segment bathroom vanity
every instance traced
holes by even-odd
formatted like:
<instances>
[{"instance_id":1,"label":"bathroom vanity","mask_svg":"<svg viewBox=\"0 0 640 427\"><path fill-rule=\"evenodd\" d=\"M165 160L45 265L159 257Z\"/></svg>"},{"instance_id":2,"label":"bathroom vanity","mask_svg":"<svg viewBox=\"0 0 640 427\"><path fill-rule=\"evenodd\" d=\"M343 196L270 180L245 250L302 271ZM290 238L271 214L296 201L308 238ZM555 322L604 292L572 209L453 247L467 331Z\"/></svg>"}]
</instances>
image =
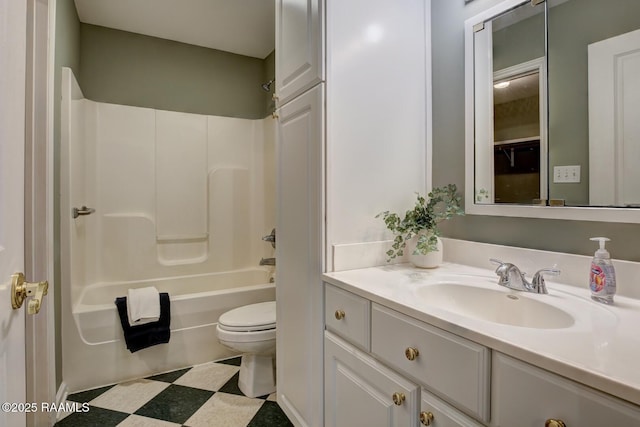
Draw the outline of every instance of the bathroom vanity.
<instances>
[{"instance_id":1,"label":"bathroom vanity","mask_svg":"<svg viewBox=\"0 0 640 427\"><path fill-rule=\"evenodd\" d=\"M617 306L609 307L590 301L587 289L548 282L549 295L540 295L514 291L498 286L494 271L457 264L448 263L435 270L417 269L405 264L359 269L325 274L325 426L368 425L411 426L420 425L449 426L576 426L640 426L640 374L635 367L640 351L633 329L640 319L640 303L633 298L617 297Z\"/></svg>"}]
</instances>

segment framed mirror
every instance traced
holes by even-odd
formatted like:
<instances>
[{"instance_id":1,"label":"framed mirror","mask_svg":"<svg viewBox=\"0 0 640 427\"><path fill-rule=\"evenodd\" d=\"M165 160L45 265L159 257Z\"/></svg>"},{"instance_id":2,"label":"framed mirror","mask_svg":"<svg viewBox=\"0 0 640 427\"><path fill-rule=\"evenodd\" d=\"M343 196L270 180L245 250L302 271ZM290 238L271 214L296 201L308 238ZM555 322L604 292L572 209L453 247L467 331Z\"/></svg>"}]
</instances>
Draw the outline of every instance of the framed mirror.
<instances>
[{"instance_id":1,"label":"framed mirror","mask_svg":"<svg viewBox=\"0 0 640 427\"><path fill-rule=\"evenodd\" d=\"M640 118L637 113L640 109L640 3L636 0L612 0L605 2L594 0L507 0L465 22L466 124L466 211L472 214L590 220L640 223Z\"/></svg>"}]
</instances>

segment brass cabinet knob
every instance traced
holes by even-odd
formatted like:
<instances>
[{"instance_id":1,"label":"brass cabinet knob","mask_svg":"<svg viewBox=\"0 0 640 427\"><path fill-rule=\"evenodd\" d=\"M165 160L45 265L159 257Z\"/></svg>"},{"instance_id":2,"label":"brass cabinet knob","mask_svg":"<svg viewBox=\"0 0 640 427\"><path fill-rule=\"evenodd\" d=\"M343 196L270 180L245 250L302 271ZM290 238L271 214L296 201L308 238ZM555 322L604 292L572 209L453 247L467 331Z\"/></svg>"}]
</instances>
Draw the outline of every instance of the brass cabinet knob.
<instances>
[{"instance_id":1,"label":"brass cabinet knob","mask_svg":"<svg viewBox=\"0 0 640 427\"><path fill-rule=\"evenodd\" d=\"M545 427L566 427L566 424L561 420L552 419L548 419L545 423Z\"/></svg>"},{"instance_id":2,"label":"brass cabinet knob","mask_svg":"<svg viewBox=\"0 0 640 427\"><path fill-rule=\"evenodd\" d=\"M419 355L419 350L415 348L411 347L407 347L405 351L405 355L408 360L411 361L415 360Z\"/></svg>"},{"instance_id":3,"label":"brass cabinet knob","mask_svg":"<svg viewBox=\"0 0 640 427\"><path fill-rule=\"evenodd\" d=\"M405 400L405 396L404 393L397 392L392 395L393 403L398 406L402 405Z\"/></svg>"},{"instance_id":4,"label":"brass cabinet knob","mask_svg":"<svg viewBox=\"0 0 640 427\"><path fill-rule=\"evenodd\" d=\"M339 309L335 311L335 318L338 320L343 320L346 314L344 310Z\"/></svg>"},{"instance_id":5,"label":"brass cabinet knob","mask_svg":"<svg viewBox=\"0 0 640 427\"><path fill-rule=\"evenodd\" d=\"M420 421L423 425L427 426L431 425L432 421L434 420L434 416L432 412L431 412L424 411L420 412Z\"/></svg>"}]
</instances>

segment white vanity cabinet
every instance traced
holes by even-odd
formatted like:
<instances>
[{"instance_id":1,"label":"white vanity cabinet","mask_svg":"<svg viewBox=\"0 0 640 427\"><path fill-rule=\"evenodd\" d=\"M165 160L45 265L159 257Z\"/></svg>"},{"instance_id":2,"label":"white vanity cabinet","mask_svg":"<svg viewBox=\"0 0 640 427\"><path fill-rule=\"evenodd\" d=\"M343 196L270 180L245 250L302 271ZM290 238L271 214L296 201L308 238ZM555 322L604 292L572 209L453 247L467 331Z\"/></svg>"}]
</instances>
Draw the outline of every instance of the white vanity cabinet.
<instances>
[{"instance_id":1,"label":"white vanity cabinet","mask_svg":"<svg viewBox=\"0 0 640 427\"><path fill-rule=\"evenodd\" d=\"M489 374L490 352L487 348L434 327L335 286L325 283L325 425L338 427L356 425L379 426L415 426L419 424L443 427L478 427L482 425L462 412L487 421L489 412Z\"/></svg>"},{"instance_id":2,"label":"white vanity cabinet","mask_svg":"<svg viewBox=\"0 0 640 427\"><path fill-rule=\"evenodd\" d=\"M499 427L517 426L522 427L554 427L558 426L575 427L633 427L640 426L640 408L572 381L500 353L495 352L493 356L492 375L492 426Z\"/></svg>"},{"instance_id":3,"label":"white vanity cabinet","mask_svg":"<svg viewBox=\"0 0 640 427\"><path fill-rule=\"evenodd\" d=\"M358 294L325 282L325 426L407 426L428 425L438 427L640 427L640 407L527 363L451 333L364 297L367 293Z\"/></svg>"}]
</instances>

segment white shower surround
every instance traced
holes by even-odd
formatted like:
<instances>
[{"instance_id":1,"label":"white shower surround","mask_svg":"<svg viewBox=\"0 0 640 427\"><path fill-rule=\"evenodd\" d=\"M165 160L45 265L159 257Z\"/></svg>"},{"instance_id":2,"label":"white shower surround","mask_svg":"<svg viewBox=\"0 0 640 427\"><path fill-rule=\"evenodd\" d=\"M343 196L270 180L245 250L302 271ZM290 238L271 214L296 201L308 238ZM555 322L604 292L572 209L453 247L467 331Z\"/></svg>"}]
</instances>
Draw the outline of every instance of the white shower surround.
<instances>
[{"instance_id":1,"label":"white shower surround","mask_svg":"<svg viewBox=\"0 0 640 427\"><path fill-rule=\"evenodd\" d=\"M61 199L62 347L63 379L71 392L204 362L229 355L217 342L210 313L186 321L177 316L190 314L189 304L202 305L203 297L209 298L213 312L250 303L275 299L274 285L268 283L268 270L256 268L260 258L273 256L273 249L260 239L275 225L275 132L273 119L252 120L173 112L95 102L85 98L70 69L64 69L61 144ZM121 335L107 339L86 339L101 334L91 330L115 315L113 289L125 296L128 287L140 287L153 284L169 292L178 310L173 310L171 342L132 354L126 350L121 334L108 327L100 333ZM95 213L75 219L71 218L71 207L94 207ZM90 304L85 303L89 292L100 300Z\"/></svg>"}]
</instances>

